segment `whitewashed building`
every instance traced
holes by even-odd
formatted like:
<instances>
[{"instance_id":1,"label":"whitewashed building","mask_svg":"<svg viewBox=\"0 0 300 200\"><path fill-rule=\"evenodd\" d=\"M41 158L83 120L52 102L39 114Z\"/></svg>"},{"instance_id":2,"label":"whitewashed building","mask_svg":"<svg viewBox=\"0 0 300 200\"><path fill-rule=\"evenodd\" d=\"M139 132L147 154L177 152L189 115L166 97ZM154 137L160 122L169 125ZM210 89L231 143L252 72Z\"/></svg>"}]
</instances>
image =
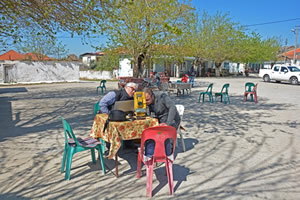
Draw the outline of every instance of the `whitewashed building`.
<instances>
[{"instance_id":1,"label":"whitewashed building","mask_svg":"<svg viewBox=\"0 0 300 200\"><path fill-rule=\"evenodd\" d=\"M41 62L35 61L2 61L0 64L0 83L34 83L65 82L75 82L79 81L80 77L79 72L80 64L82 63L76 62L63 62L45 61Z\"/></svg>"}]
</instances>

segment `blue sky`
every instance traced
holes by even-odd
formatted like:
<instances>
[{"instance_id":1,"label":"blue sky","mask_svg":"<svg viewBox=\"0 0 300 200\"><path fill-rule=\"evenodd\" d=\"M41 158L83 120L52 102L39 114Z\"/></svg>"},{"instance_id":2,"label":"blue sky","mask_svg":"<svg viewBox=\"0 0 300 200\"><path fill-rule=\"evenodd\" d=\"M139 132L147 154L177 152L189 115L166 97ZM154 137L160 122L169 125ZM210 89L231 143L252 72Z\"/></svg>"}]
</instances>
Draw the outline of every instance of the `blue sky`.
<instances>
[{"instance_id":1,"label":"blue sky","mask_svg":"<svg viewBox=\"0 0 300 200\"><path fill-rule=\"evenodd\" d=\"M265 39L275 36L277 37L281 37L283 41L282 46L287 38L288 42L288 45L295 45L295 34L291 31L296 25L300 25L300 0L290 0L286 2L281 0L209 0L192 0L192 4L196 9L200 17L203 10L207 11L210 15L214 15L217 11L221 11L223 14L228 13L233 22L237 22L243 25L250 25L267 23L269 24L250 26L247 28L258 33ZM81 41L80 37L70 38L67 33L58 38L66 45L69 52L78 55L88 52L96 52L90 45L83 45ZM96 40L91 41L94 45L99 46L106 41L103 36ZM299 35L298 43L300 42L300 37ZM285 21L286 22L277 22L279 21ZM296 20L290 20L292 19L298 19Z\"/></svg>"}]
</instances>

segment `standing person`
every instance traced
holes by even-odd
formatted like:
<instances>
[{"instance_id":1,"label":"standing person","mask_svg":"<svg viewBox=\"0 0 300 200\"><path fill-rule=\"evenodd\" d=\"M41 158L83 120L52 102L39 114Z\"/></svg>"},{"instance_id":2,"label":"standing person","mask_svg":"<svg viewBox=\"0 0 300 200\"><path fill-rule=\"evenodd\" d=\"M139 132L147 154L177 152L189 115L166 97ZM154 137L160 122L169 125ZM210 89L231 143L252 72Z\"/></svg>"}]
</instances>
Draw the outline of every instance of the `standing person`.
<instances>
[{"instance_id":1,"label":"standing person","mask_svg":"<svg viewBox=\"0 0 300 200\"><path fill-rule=\"evenodd\" d=\"M122 101L129 100L133 100L133 95L137 88L137 86L135 83L131 82L130 82L126 84L125 87L120 90L112 91L109 92L104 96L102 98L99 102L100 109L101 113L109 113L112 109L116 101Z\"/></svg>"},{"instance_id":2,"label":"standing person","mask_svg":"<svg viewBox=\"0 0 300 200\"><path fill-rule=\"evenodd\" d=\"M155 76L156 80L156 84L158 88L160 84L160 77L159 73L155 72L154 76Z\"/></svg>"},{"instance_id":3,"label":"standing person","mask_svg":"<svg viewBox=\"0 0 300 200\"><path fill-rule=\"evenodd\" d=\"M189 72L189 83L193 84L192 85L193 88L194 86L194 79L196 75L196 70L195 72L194 66L192 66Z\"/></svg>"},{"instance_id":4,"label":"standing person","mask_svg":"<svg viewBox=\"0 0 300 200\"><path fill-rule=\"evenodd\" d=\"M171 100L169 96L164 93L155 95L152 90L151 88L145 88L144 91L145 93L146 103L149 108L149 113L153 112L158 120L161 126L166 125L175 127L177 131L180 122L180 117L174 102ZM151 157L154 153L155 143L153 140L149 140L145 142L145 152L146 156ZM166 153L168 156L172 154L172 145L173 145L170 140L165 141Z\"/></svg>"}]
</instances>

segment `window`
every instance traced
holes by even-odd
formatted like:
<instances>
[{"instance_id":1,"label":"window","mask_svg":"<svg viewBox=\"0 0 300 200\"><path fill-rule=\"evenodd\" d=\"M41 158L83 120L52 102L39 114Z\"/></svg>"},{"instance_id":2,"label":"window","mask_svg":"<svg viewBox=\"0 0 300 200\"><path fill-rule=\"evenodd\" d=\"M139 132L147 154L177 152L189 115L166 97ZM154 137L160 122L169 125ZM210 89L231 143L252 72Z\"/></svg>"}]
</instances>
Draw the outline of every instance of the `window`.
<instances>
[{"instance_id":1,"label":"window","mask_svg":"<svg viewBox=\"0 0 300 200\"><path fill-rule=\"evenodd\" d=\"M279 71L283 72L288 71L286 67L281 67L281 70Z\"/></svg>"},{"instance_id":2,"label":"window","mask_svg":"<svg viewBox=\"0 0 300 200\"><path fill-rule=\"evenodd\" d=\"M273 70L278 72L280 67L279 66L275 66L274 68L275 69Z\"/></svg>"}]
</instances>

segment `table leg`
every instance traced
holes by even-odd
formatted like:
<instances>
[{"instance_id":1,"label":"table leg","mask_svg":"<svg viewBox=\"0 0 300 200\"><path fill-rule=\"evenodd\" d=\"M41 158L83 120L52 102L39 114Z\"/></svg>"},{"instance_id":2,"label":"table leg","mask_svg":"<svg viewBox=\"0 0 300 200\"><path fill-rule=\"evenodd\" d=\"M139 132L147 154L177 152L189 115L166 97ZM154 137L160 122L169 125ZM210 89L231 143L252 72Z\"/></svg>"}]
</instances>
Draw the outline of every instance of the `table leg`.
<instances>
[{"instance_id":1,"label":"table leg","mask_svg":"<svg viewBox=\"0 0 300 200\"><path fill-rule=\"evenodd\" d=\"M116 153L115 156L115 164L116 176L118 179L118 153Z\"/></svg>"}]
</instances>

